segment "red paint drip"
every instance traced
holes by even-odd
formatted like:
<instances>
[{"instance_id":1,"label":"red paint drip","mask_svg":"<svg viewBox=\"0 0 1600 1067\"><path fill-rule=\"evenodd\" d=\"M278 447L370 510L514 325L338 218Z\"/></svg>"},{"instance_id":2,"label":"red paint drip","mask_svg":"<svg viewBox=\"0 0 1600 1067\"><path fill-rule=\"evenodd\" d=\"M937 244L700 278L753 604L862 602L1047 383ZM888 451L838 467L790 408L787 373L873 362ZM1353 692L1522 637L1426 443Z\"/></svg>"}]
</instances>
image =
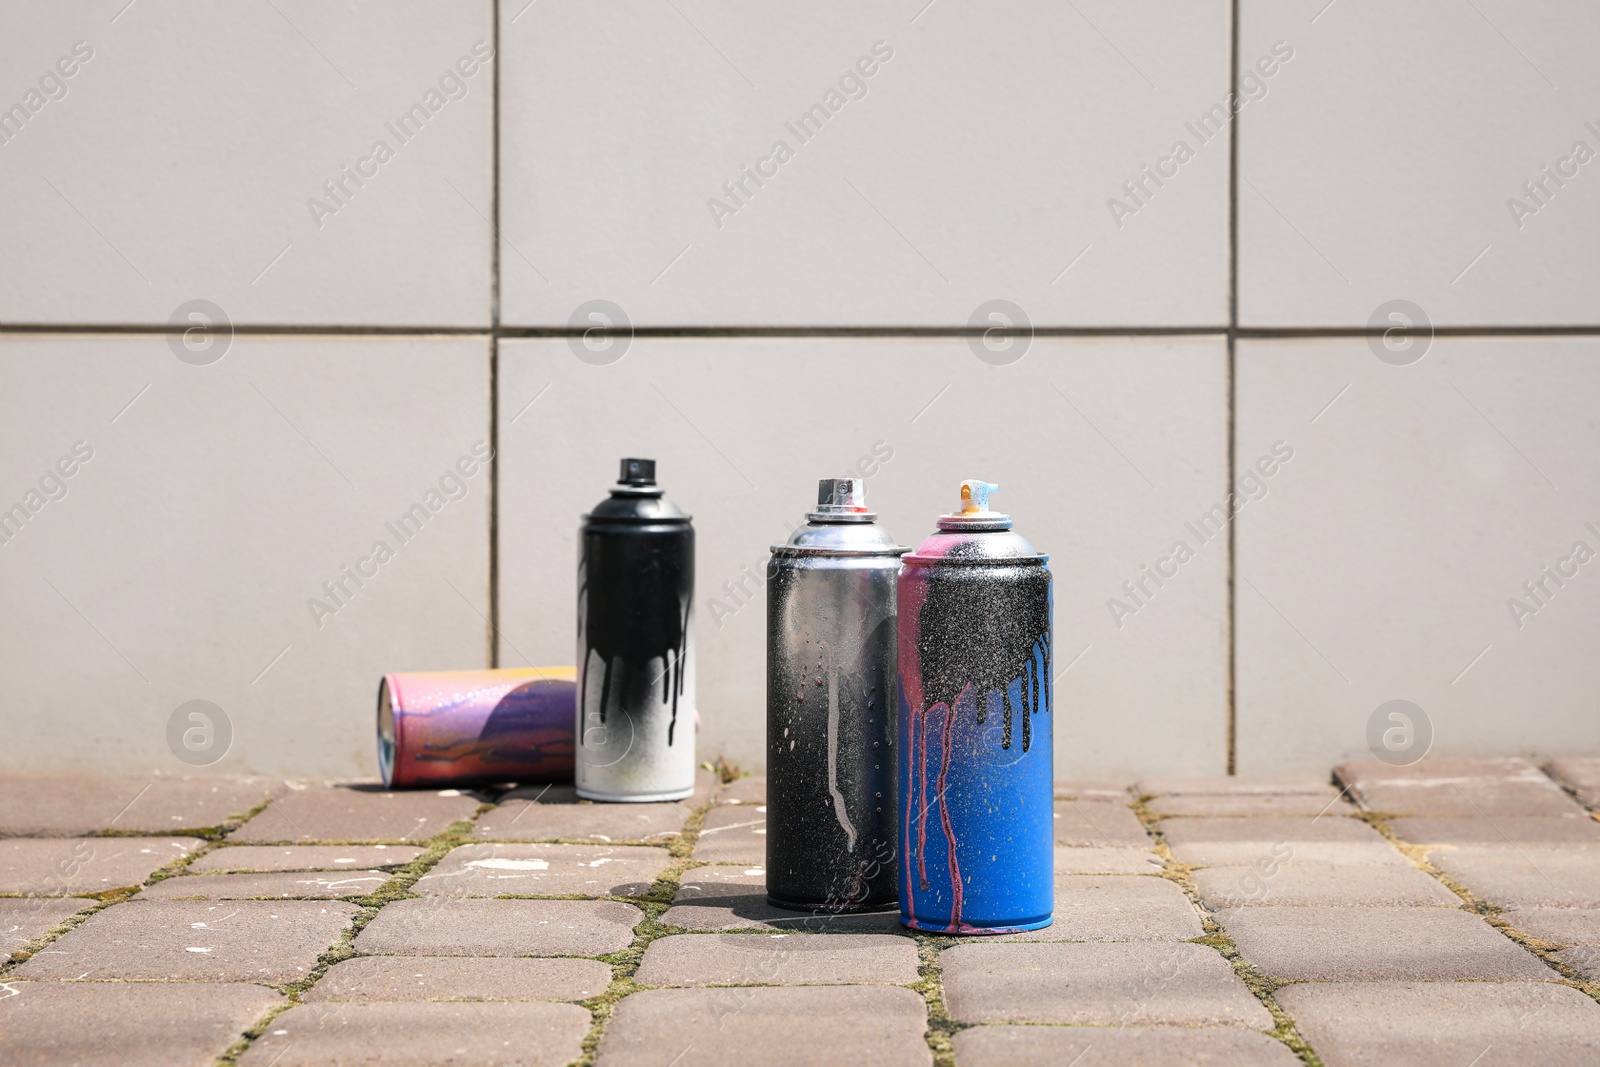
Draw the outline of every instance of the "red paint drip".
<instances>
[{"instance_id":1,"label":"red paint drip","mask_svg":"<svg viewBox=\"0 0 1600 1067\"><path fill-rule=\"evenodd\" d=\"M963 899L963 888L957 852L957 845L949 814L946 795L948 774L952 755L951 740L958 707L962 698L970 692L972 683L968 683L946 709L939 781L940 818L947 843L947 860L953 891L951 916L947 932L957 932L962 928L961 914Z\"/></svg>"},{"instance_id":2,"label":"red paint drip","mask_svg":"<svg viewBox=\"0 0 1600 1067\"><path fill-rule=\"evenodd\" d=\"M904 888L907 916L915 920L914 896L911 889L911 862L910 833L911 819L906 811L901 819L903 834L903 841L901 850L903 870L901 884ZM909 737L905 740L908 748L906 765L909 773L916 768L916 746L915 711L912 711L912 728L908 731ZM907 794L907 804L915 805L915 780L913 779Z\"/></svg>"}]
</instances>

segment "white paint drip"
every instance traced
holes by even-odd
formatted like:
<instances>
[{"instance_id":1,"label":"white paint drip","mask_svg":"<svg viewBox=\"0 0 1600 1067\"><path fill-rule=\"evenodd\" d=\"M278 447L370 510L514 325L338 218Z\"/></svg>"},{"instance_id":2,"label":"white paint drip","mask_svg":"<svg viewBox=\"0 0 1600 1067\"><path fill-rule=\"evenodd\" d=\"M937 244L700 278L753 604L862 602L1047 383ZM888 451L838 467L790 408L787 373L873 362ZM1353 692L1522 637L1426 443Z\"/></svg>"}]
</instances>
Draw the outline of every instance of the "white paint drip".
<instances>
[{"instance_id":1,"label":"white paint drip","mask_svg":"<svg viewBox=\"0 0 1600 1067\"><path fill-rule=\"evenodd\" d=\"M856 839L856 832L848 816L844 798L837 784L838 737L839 718L838 697L838 672L831 660L831 649L829 649L828 680L828 786L837 820L847 835L847 851L853 852Z\"/></svg>"},{"instance_id":2,"label":"white paint drip","mask_svg":"<svg viewBox=\"0 0 1600 1067\"><path fill-rule=\"evenodd\" d=\"M492 858L488 859L470 861L464 866L498 870L520 870L524 871L545 870L549 869L549 861L541 859L518 860L503 858Z\"/></svg>"}]
</instances>

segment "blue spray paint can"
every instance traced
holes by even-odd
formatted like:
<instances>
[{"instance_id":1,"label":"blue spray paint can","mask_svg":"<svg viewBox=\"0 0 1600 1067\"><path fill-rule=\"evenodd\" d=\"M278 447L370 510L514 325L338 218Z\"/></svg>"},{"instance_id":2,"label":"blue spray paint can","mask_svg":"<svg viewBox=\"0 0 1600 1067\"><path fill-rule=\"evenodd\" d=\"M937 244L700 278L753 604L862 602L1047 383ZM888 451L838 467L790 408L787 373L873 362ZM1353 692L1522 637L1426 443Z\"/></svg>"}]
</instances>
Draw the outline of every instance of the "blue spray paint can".
<instances>
[{"instance_id":1,"label":"blue spray paint can","mask_svg":"<svg viewBox=\"0 0 1600 1067\"><path fill-rule=\"evenodd\" d=\"M911 928L946 934L995 934L1038 929L1051 924L1053 907L1052 581L1046 557L1012 529L1011 517L988 509L988 495L999 486L969 479L961 484L961 509L938 520L938 531L904 557L898 580L898 767L901 920Z\"/></svg>"}]
</instances>

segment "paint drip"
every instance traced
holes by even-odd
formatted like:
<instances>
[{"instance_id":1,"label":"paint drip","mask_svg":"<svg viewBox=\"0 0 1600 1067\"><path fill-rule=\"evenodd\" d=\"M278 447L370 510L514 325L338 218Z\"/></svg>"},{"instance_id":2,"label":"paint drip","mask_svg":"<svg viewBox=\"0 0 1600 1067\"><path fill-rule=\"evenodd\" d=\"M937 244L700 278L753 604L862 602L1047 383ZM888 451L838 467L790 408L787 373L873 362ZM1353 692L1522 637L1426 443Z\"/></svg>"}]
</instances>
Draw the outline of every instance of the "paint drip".
<instances>
[{"instance_id":1,"label":"paint drip","mask_svg":"<svg viewBox=\"0 0 1600 1067\"><path fill-rule=\"evenodd\" d=\"M1046 557L1013 530L1010 516L988 510L987 499L996 486L971 480L962 483L962 509L939 519L939 530L904 558L897 591L899 617L898 716L902 922L914 928L955 934L984 934L1039 929L1053 921L1052 583Z\"/></svg>"},{"instance_id":2,"label":"paint drip","mask_svg":"<svg viewBox=\"0 0 1600 1067\"><path fill-rule=\"evenodd\" d=\"M688 516L667 500L655 483L654 460L623 459L621 479L605 501L583 518L578 571L577 795L593 800L648 801L681 799L693 793L695 729L693 625L694 531Z\"/></svg>"}]
</instances>

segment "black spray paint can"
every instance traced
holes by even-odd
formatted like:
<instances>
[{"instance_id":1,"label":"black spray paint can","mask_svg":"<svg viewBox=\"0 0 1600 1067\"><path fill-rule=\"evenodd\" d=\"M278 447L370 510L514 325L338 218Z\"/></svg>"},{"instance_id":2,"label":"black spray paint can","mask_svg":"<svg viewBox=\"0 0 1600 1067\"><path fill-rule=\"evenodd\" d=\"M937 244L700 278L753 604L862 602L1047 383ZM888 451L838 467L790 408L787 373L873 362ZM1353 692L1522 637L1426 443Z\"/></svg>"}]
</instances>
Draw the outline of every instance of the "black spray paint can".
<instances>
[{"instance_id":1,"label":"black spray paint can","mask_svg":"<svg viewBox=\"0 0 1600 1067\"><path fill-rule=\"evenodd\" d=\"M900 616L897 749L899 758L901 921L914 929L950 934L997 934L1048 927L1053 913L1052 582L1046 556L1013 530L1011 517L988 509L988 494L999 487L972 479L961 483L961 509L938 519L938 530L904 558L897 591Z\"/></svg>"},{"instance_id":2,"label":"black spray paint can","mask_svg":"<svg viewBox=\"0 0 1600 1067\"><path fill-rule=\"evenodd\" d=\"M694 533L689 516L665 499L655 483L655 461L629 458L621 461L621 477L609 496L582 519L578 576L577 647L578 680L575 785L580 798L607 801L666 801L690 797L694 784L697 716L694 695L694 646L691 609L694 573Z\"/></svg>"},{"instance_id":3,"label":"black spray paint can","mask_svg":"<svg viewBox=\"0 0 1600 1067\"><path fill-rule=\"evenodd\" d=\"M865 506L862 480L846 478L820 481L817 507L786 544L774 547L768 575L767 734L767 885L770 904L812 912L868 910L892 905L897 898L894 697L896 650L896 579L902 547L896 545Z\"/></svg>"}]
</instances>

